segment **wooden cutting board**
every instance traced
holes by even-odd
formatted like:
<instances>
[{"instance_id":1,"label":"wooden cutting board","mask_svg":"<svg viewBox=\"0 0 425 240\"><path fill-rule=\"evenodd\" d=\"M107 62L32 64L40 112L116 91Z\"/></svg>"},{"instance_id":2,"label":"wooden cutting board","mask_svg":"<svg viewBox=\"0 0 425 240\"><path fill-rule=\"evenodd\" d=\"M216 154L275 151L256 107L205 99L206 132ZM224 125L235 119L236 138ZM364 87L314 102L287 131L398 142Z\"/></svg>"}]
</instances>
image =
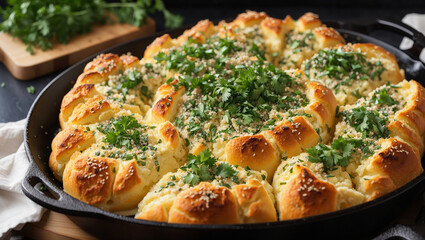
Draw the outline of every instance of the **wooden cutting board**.
<instances>
[{"instance_id":1,"label":"wooden cutting board","mask_svg":"<svg viewBox=\"0 0 425 240\"><path fill-rule=\"evenodd\" d=\"M0 60L9 70L14 77L20 80L29 80L67 67L97 52L122 42L128 41L136 38L154 33L156 27L155 22L152 18L147 18L146 24L140 27L136 27L132 25L119 23L94 26L90 33L73 37L67 45L56 43L53 45L53 49L42 51L39 49L34 49L34 54L32 55L25 50L26 46L18 39L12 37L8 34L0 32Z\"/></svg>"},{"instance_id":2,"label":"wooden cutting board","mask_svg":"<svg viewBox=\"0 0 425 240\"><path fill-rule=\"evenodd\" d=\"M19 233L23 235L32 239L39 240L49 239L66 240L71 240L75 239L80 240L87 240L98 239L91 235L80 228L72 221L65 215L55 212L47 210L39 222L31 223L27 223Z\"/></svg>"}]
</instances>

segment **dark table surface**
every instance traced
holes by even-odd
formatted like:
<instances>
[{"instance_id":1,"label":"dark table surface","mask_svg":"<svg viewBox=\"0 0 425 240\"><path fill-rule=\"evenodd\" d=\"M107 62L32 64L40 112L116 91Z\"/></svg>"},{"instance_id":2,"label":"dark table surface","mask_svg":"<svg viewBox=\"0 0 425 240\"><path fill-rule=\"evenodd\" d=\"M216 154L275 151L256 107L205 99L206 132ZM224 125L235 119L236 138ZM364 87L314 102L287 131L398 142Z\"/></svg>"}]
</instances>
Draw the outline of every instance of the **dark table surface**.
<instances>
[{"instance_id":1,"label":"dark table surface","mask_svg":"<svg viewBox=\"0 0 425 240\"><path fill-rule=\"evenodd\" d=\"M248 9L265 11L271 16L281 18L289 14L296 18L308 11L311 11L319 14L322 20L348 20L368 18L385 18L399 21L408 13L425 13L425 1L397 1L396 3L387 1L372 1L362 0L354 6L348 5L342 1L328 1L329 5L324 4L319 5L314 1L301 1L305 5L299 4L286 4L285 7L277 5L271 1L264 0L264 6L258 6L259 1L223 1L211 0L211 6L206 3L198 4L194 1L184 1L177 0L165 2L172 12L182 14L185 18L185 24L192 24L202 19L208 18L213 20L226 19L232 19L239 13ZM3 64L0 64L0 84L4 83L4 87L0 87L0 122L7 122L20 120L26 117L29 109L36 98L43 88L58 75L60 71L29 81L20 81L15 79L8 71ZM389 226L381 231L375 239L425 239L425 211L424 196L421 196L396 220ZM164 30L164 22L162 18L158 13L153 16L157 23L157 30L160 31ZM35 94L28 94L27 89L30 85L35 87ZM402 38L392 39L399 42ZM183 3L188 4L183 7ZM19 233L14 235L19 237Z\"/></svg>"}]
</instances>

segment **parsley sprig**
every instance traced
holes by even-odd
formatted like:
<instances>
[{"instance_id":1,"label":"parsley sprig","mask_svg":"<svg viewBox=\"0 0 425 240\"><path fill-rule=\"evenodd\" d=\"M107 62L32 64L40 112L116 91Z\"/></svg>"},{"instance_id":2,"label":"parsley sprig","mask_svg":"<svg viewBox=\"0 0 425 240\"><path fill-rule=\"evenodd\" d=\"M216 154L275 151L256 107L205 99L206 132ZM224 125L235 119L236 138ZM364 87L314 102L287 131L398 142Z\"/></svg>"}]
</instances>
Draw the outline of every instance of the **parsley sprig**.
<instances>
[{"instance_id":1,"label":"parsley sprig","mask_svg":"<svg viewBox=\"0 0 425 240\"><path fill-rule=\"evenodd\" d=\"M144 24L148 15L155 12L160 11L164 13L166 27L172 28L181 25L184 19L181 16L170 13L164 6L162 0L138 0L134 2L128 2L124 0L120 2L108 3L103 0L76 0L72 1L62 0L47 1L41 0L8 0L8 6L4 9L0 9L0 13L4 21L0 25L0 31L6 32L15 37L19 38L26 44L28 52L33 53L33 47L40 47L43 51L52 47L52 40L54 39L60 43L66 44L73 35L90 32L93 24L103 24L112 19L108 17L108 12L113 13L117 18L119 22L140 26Z\"/></svg>"},{"instance_id":2,"label":"parsley sprig","mask_svg":"<svg viewBox=\"0 0 425 240\"><path fill-rule=\"evenodd\" d=\"M353 109L349 111L344 111L340 113L344 116L344 120L357 131L361 133L363 138L370 137L372 136L376 138L385 138L389 137L390 132L386 124L388 117L381 117L378 111L374 110L368 110L366 107L362 106Z\"/></svg>"},{"instance_id":3,"label":"parsley sprig","mask_svg":"<svg viewBox=\"0 0 425 240\"><path fill-rule=\"evenodd\" d=\"M352 157L352 155L358 148L361 152L363 158L369 156L374 152L368 147L374 144L370 141L365 141L361 139L348 138L344 138L340 136L329 145L319 144L312 148L306 149L308 161L315 163L323 163L325 172L331 171L336 169L336 166L346 167L349 163Z\"/></svg>"},{"instance_id":4,"label":"parsley sprig","mask_svg":"<svg viewBox=\"0 0 425 240\"><path fill-rule=\"evenodd\" d=\"M220 185L230 188L231 187L222 180L229 178L235 183L239 183L239 179L237 176L237 172L234 166L222 162L222 163L217 164L217 160L212 154L210 150L206 150L197 155L189 154L187 158L187 162L181 169L187 172L183 179L183 182L192 186L197 184L202 181L212 181L216 179L220 179Z\"/></svg>"}]
</instances>

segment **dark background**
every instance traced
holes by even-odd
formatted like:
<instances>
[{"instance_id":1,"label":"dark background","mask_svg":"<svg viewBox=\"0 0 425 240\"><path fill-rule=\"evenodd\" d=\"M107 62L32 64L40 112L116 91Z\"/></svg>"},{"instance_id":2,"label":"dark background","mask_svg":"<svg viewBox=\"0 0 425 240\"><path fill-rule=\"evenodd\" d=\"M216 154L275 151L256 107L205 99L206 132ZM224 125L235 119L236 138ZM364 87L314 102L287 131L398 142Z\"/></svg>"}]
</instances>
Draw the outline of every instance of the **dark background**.
<instances>
[{"instance_id":1,"label":"dark background","mask_svg":"<svg viewBox=\"0 0 425 240\"><path fill-rule=\"evenodd\" d=\"M248 9L260 11L265 11L268 15L279 18L283 18L288 14L296 18L309 10L318 14L322 20L349 20L353 19L361 20L375 18L388 18L399 21L408 13L425 13L425 0L420 0L388 1L358 0L354 1L334 0L321 1L309 0L276 1L268 0L245 0L241 1L219 0L164 0L166 7L172 12L184 16L185 20L184 24L192 24L202 19L208 18L212 20L231 19L235 18L237 14ZM0 84L5 82L5 87L0 89L0 122L5 122L14 121L25 118L32 103L47 83L51 81L60 71L40 78L29 81L20 81L13 78L3 64L0 63ZM165 31L164 22L162 14L155 14L152 16L157 22L157 31ZM37 92L33 95L27 93L26 88L33 85ZM6 0L0 0L0 6L5 6Z\"/></svg>"}]
</instances>

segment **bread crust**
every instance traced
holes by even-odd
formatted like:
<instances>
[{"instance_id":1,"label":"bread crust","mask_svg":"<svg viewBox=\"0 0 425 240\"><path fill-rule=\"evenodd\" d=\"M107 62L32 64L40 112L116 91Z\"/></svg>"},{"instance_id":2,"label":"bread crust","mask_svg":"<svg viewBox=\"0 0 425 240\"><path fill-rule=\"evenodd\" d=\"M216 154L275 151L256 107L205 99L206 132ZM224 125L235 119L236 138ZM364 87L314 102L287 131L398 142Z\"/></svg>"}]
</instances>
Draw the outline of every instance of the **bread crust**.
<instances>
[{"instance_id":1,"label":"bread crust","mask_svg":"<svg viewBox=\"0 0 425 240\"><path fill-rule=\"evenodd\" d=\"M253 223L268 222L277 221L277 217L273 202L270 198L263 186L258 180L254 179L250 179L246 184L235 185L232 189L233 194L234 193L236 198L239 205L242 209L244 218L244 223Z\"/></svg>"},{"instance_id":2,"label":"bread crust","mask_svg":"<svg viewBox=\"0 0 425 240\"><path fill-rule=\"evenodd\" d=\"M247 10L245 13L243 13L239 14L235 20L232 23L237 26L241 28L252 27L250 26L258 25L265 19L269 16L264 12L259 12Z\"/></svg>"},{"instance_id":3,"label":"bread crust","mask_svg":"<svg viewBox=\"0 0 425 240\"><path fill-rule=\"evenodd\" d=\"M83 104L78 105L74 110L66 125L85 125L104 121L109 119L113 117L115 112L118 110L112 108L108 101L101 96L97 95L91 98Z\"/></svg>"},{"instance_id":4,"label":"bread crust","mask_svg":"<svg viewBox=\"0 0 425 240\"><path fill-rule=\"evenodd\" d=\"M60 124L62 129L66 129L66 124L72 114L74 110L78 105L82 104L99 93L96 89L94 85L95 84L84 84L75 87L69 92L65 95L62 101L59 117Z\"/></svg>"},{"instance_id":5,"label":"bread crust","mask_svg":"<svg viewBox=\"0 0 425 240\"><path fill-rule=\"evenodd\" d=\"M172 223L208 224L226 224L239 223L240 221L238 213L238 207L237 202L233 194L227 187L215 186L210 183L202 182L198 186L189 189L180 193L177 197L170 211L169 222Z\"/></svg>"},{"instance_id":6,"label":"bread crust","mask_svg":"<svg viewBox=\"0 0 425 240\"><path fill-rule=\"evenodd\" d=\"M398 139L394 138L390 138L386 140L384 148L377 154L373 156L371 161L368 167L368 171L379 173L385 176L390 177L396 186L399 187L405 184L410 181L423 172L422 166L421 165L420 156L416 149L415 149L408 144Z\"/></svg>"},{"instance_id":7,"label":"bread crust","mask_svg":"<svg viewBox=\"0 0 425 240\"><path fill-rule=\"evenodd\" d=\"M323 26L319 26L321 27L317 27L313 30L313 34L315 35L316 40L319 44L319 49L322 49L332 47L338 44L345 44L345 41L341 35L334 29L329 27Z\"/></svg>"},{"instance_id":8,"label":"bread crust","mask_svg":"<svg viewBox=\"0 0 425 240\"><path fill-rule=\"evenodd\" d=\"M279 204L278 206L280 214L280 220L285 220L306 217L330 212L336 210L337 191L333 185L327 182L320 180L308 169L295 164L293 177L284 185L282 186Z\"/></svg>"},{"instance_id":9,"label":"bread crust","mask_svg":"<svg viewBox=\"0 0 425 240\"><path fill-rule=\"evenodd\" d=\"M375 176L370 179L368 178L362 178L360 181L360 190L369 198L366 200L370 201L377 198L382 196L396 189L397 189L397 187L391 179L390 177L384 176Z\"/></svg>"},{"instance_id":10,"label":"bread crust","mask_svg":"<svg viewBox=\"0 0 425 240\"><path fill-rule=\"evenodd\" d=\"M233 165L245 166L249 166L251 169L260 171L265 170L268 174L268 179L271 180L274 172L277 167L280 163L280 154L270 142L262 135L258 134L259 135L244 136L230 140L227 144L225 148L226 156L226 162L227 162Z\"/></svg>"},{"instance_id":11,"label":"bread crust","mask_svg":"<svg viewBox=\"0 0 425 240\"><path fill-rule=\"evenodd\" d=\"M169 122L165 122L159 126L159 131L163 139L169 143L170 147L174 150L176 150L178 147L180 143L180 140L178 132L174 126Z\"/></svg>"},{"instance_id":12,"label":"bread crust","mask_svg":"<svg viewBox=\"0 0 425 240\"><path fill-rule=\"evenodd\" d=\"M162 85L158 90L156 99L158 99L154 104L147 114L147 121L154 123L159 123L167 121L173 121L176 116L178 110L179 104L182 100L182 96L185 92L185 88L181 85L176 91L173 85L177 84L177 81L173 81L172 83Z\"/></svg>"},{"instance_id":13,"label":"bread crust","mask_svg":"<svg viewBox=\"0 0 425 240\"><path fill-rule=\"evenodd\" d=\"M113 169L118 167L118 164L116 160L108 158L96 157L91 158L82 154L75 154L67 165L64 172L64 179L68 179L63 184L65 192L89 204L96 206L105 206L110 198L112 193L112 189L115 175Z\"/></svg>"},{"instance_id":14,"label":"bread crust","mask_svg":"<svg viewBox=\"0 0 425 240\"><path fill-rule=\"evenodd\" d=\"M180 46L181 45L186 42L190 38L197 42L205 42L205 40L211 36L215 31L214 25L211 21L207 20L203 20L198 22L195 26L190 29L185 31L182 35L177 38L177 42Z\"/></svg>"},{"instance_id":15,"label":"bread crust","mask_svg":"<svg viewBox=\"0 0 425 240\"><path fill-rule=\"evenodd\" d=\"M170 48L173 46L173 42L172 39L169 34L165 34L160 37L156 38L146 49L144 53L144 59L149 59L159 52L164 49Z\"/></svg>"},{"instance_id":16,"label":"bread crust","mask_svg":"<svg viewBox=\"0 0 425 240\"><path fill-rule=\"evenodd\" d=\"M93 134L91 131L87 131L83 126L76 126L67 128L58 133L53 140L51 145L52 151L49 158L49 165L58 180L62 182L62 175L64 170L63 166L67 164L70 158L74 152L83 151L95 143L95 139Z\"/></svg>"},{"instance_id":17,"label":"bread crust","mask_svg":"<svg viewBox=\"0 0 425 240\"><path fill-rule=\"evenodd\" d=\"M308 12L304 14L298 19L297 24L300 31L304 31L310 29L314 29L322 25L322 23L318 15L310 12Z\"/></svg>"}]
</instances>

